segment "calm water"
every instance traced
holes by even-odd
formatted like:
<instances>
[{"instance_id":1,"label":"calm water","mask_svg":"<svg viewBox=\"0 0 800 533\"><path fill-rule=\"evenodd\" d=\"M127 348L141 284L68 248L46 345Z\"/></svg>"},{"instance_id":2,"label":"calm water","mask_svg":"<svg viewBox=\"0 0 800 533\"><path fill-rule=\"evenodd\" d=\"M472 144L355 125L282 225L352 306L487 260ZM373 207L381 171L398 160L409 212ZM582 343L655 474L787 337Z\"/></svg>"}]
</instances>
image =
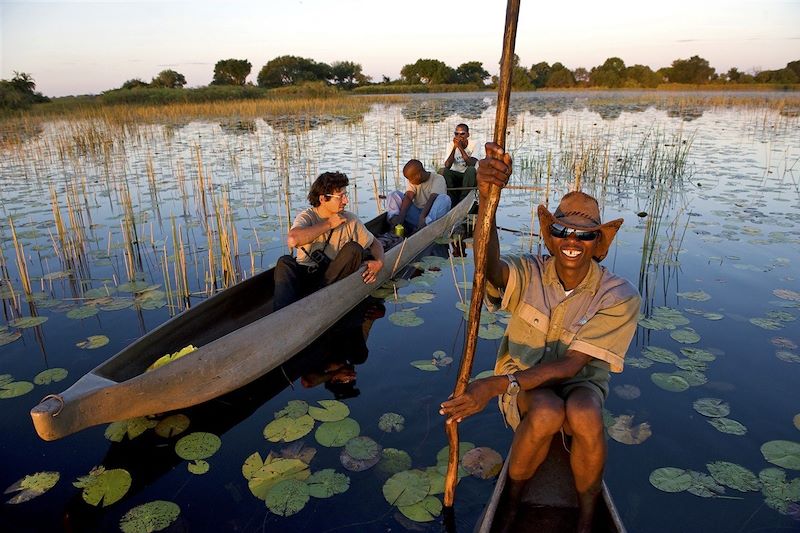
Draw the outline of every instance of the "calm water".
<instances>
[{"instance_id":1,"label":"calm water","mask_svg":"<svg viewBox=\"0 0 800 533\"><path fill-rule=\"evenodd\" d=\"M192 430L216 433L223 441L206 474L194 475L172 449L177 438L163 439L149 431L130 441L109 443L102 425L51 443L40 441L27 413L44 395L60 392L93 367L169 318L176 302L156 293L148 303L121 289L99 303L91 289L116 288L133 277L164 288L162 265L166 255L173 290L173 222L183 238L189 284L196 304L209 289L207 224L218 256L218 224L213 214L228 205L238 244L237 271L240 278L270 267L283 252L287 218L305 207L305 190L320 171L341 169L351 177L351 208L366 220L378 211L376 196L401 186L400 167L412 156L435 168L457 122L467 122L477 142L492 136L495 98L483 94L414 98L404 105L376 106L362 117L317 117L307 121L202 122L142 126L121 132L101 125L49 123L0 157L0 219L3 317L0 326L0 373L29 383L43 370L61 367L69 372L62 382L38 385L24 395L0 400L0 489L38 471L58 471L61 479L50 491L25 503L0 506L4 531L113 531L129 509L152 500L174 501L182 510L171 531L366 531L439 530L439 523L413 524L402 517L380 494L387 476L376 468L349 473L339 461L340 448L321 447L310 432L302 441L317 449L310 471L333 468L350 476L350 489L327 499L312 498L303 510L287 519L270 513L250 491L240 468L256 450L263 456L287 446L266 441L261 431L290 400L315 401L334 398L334 391L313 383L311 356L228 397L186 411ZM610 416L633 415L633 424L647 423L653 435L636 445L610 440L606 479L630 531L764 531L800 529L796 507L770 508L760 491L742 492L726 487L723 499L659 491L648 481L652 470L667 466L708 473L707 464L725 460L757 473L771 466L759 448L770 440L800 441L798 380L800 376L798 266L800 259L800 100L795 95L786 106L724 106L722 94L670 95L671 99L627 93L515 95L507 140L515 160L514 190L505 191L498 216L502 242L504 252L539 252L530 217L538 202L555 201L580 180L583 189L600 197L605 219L625 217L625 223L604 265L639 285L647 316L663 307L679 311L684 323L673 330L640 327L627 357L642 360L644 348L700 348L712 353L704 368L682 375L689 388L676 393L659 387L650 376L678 371L674 363L630 366L613 378L607 406ZM385 314L371 324L365 361L351 346L327 356L356 360L358 395L343 399L364 434L385 447L407 451L415 468L433 467L446 439L436 407L452 390L458 363L431 373L408 364L442 350L452 357L460 354L465 322L456 306L465 291L452 280L472 279L471 250L466 255L400 290L400 295L423 291L435 294L429 304L385 302ZM123 499L103 509L88 506L72 483L98 465L129 470L133 484ZM460 426L461 439L505 453L512 437L492 405ZM456 510L459 530L470 531L492 489L493 482L468 476L459 483ZM726 401L742 435L720 432L692 407L700 397ZM12 218L35 294L32 304L18 296L22 289L10 226ZM82 235L83 254L64 253L51 205L53 190L70 240ZM498 340L480 339L474 373L492 368ZM380 431L377 420L387 411L405 416L405 429L394 434ZM394 325L391 314L413 308L425 323L410 328ZM75 345L91 335L107 335L109 343L91 351ZM49 319L38 327L20 328L9 323L32 314ZM669 334L688 328L700 337L687 345ZM123 233L135 226L139 246L128 247ZM99 312L83 318L74 311L87 305ZM735 95L778 100L786 95ZM786 470L787 481L798 478L797 470ZM430 253L447 256L444 245ZM116 302L123 310L101 310Z\"/></svg>"}]
</instances>

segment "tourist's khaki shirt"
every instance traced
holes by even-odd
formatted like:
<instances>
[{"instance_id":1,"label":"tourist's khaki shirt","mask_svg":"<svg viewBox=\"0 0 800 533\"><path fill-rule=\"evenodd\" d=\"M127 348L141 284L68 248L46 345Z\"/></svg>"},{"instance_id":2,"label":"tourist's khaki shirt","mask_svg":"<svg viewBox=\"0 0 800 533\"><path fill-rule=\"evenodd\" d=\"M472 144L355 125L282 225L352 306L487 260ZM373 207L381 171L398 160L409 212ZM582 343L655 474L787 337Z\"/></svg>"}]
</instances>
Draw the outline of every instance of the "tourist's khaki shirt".
<instances>
[{"instance_id":1,"label":"tourist's khaki shirt","mask_svg":"<svg viewBox=\"0 0 800 533\"><path fill-rule=\"evenodd\" d=\"M487 303L490 309L500 307L512 313L498 352L495 375L507 374L526 369L539 364L564 358L567 350L576 350L594 358L575 376L565 381L563 385L588 381L598 386L607 396L609 371L622 372L625 355L636 328L640 301L638 291L627 281L613 274L593 260L585 279L567 296L557 276L554 261L550 256L508 256L501 259L509 266L509 278L505 290L501 291L487 283Z\"/></svg>"}]
</instances>

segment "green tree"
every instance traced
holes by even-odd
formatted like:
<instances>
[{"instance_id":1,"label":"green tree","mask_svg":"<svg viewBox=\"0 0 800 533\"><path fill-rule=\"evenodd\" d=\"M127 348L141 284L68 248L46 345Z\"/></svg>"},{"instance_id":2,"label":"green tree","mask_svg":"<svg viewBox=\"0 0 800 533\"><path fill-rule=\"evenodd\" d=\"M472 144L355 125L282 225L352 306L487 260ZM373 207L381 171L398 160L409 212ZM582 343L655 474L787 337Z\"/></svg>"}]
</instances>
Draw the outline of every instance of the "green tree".
<instances>
[{"instance_id":1,"label":"green tree","mask_svg":"<svg viewBox=\"0 0 800 533\"><path fill-rule=\"evenodd\" d=\"M215 64L212 85L235 85L244 86L246 82L246 78L251 73L252 65L248 60L240 59L228 59L219 61Z\"/></svg>"},{"instance_id":2,"label":"green tree","mask_svg":"<svg viewBox=\"0 0 800 533\"><path fill-rule=\"evenodd\" d=\"M612 88L617 88L622 86L624 82L625 63L621 58L615 57L610 57L601 66L591 68L589 83L592 86L598 86Z\"/></svg>"},{"instance_id":3,"label":"green tree","mask_svg":"<svg viewBox=\"0 0 800 533\"><path fill-rule=\"evenodd\" d=\"M655 88L662 82L662 78L657 73L653 72L649 66L636 64L625 69L624 74L624 78L628 81L634 82L636 87Z\"/></svg>"},{"instance_id":4,"label":"green tree","mask_svg":"<svg viewBox=\"0 0 800 533\"><path fill-rule=\"evenodd\" d=\"M156 77L151 80L150 86L156 88L174 88L172 89L182 88L187 84L186 80L183 74L177 72L171 69L161 71Z\"/></svg>"},{"instance_id":5,"label":"green tree","mask_svg":"<svg viewBox=\"0 0 800 533\"><path fill-rule=\"evenodd\" d=\"M363 74L361 65L350 61L338 61L331 64L330 68L331 78L336 85L342 88L349 90L356 86L365 84L371 79Z\"/></svg>"},{"instance_id":6,"label":"green tree","mask_svg":"<svg viewBox=\"0 0 800 533\"><path fill-rule=\"evenodd\" d=\"M50 100L39 92L35 92L36 84L32 76L27 73L14 71L14 77L10 80L0 80L0 109L24 109L28 107L32 104L46 102Z\"/></svg>"},{"instance_id":7,"label":"green tree","mask_svg":"<svg viewBox=\"0 0 800 533\"><path fill-rule=\"evenodd\" d=\"M792 84L798 83L800 78L791 68L783 68L785 69L762 71L755 76L755 81L759 83Z\"/></svg>"},{"instance_id":8,"label":"green tree","mask_svg":"<svg viewBox=\"0 0 800 533\"><path fill-rule=\"evenodd\" d=\"M455 70L450 67L440 60L432 59L418 59L415 63L404 65L401 70L401 76L406 83L413 84L441 84L454 82L456 77Z\"/></svg>"},{"instance_id":9,"label":"green tree","mask_svg":"<svg viewBox=\"0 0 800 533\"><path fill-rule=\"evenodd\" d=\"M537 88L542 88L546 86L547 79L551 71L550 65L546 62L539 62L531 67L529 74L533 86Z\"/></svg>"},{"instance_id":10,"label":"green tree","mask_svg":"<svg viewBox=\"0 0 800 533\"><path fill-rule=\"evenodd\" d=\"M491 76L483 67L482 62L478 61L471 61L463 63L456 68L455 75L456 83L463 84L473 84L484 85L484 81Z\"/></svg>"},{"instance_id":11,"label":"green tree","mask_svg":"<svg viewBox=\"0 0 800 533\"><path fill-rule=\"evenodd\" d=\"M318 63L311 59L289 55L284 55L272 59L263 66L257 77L257 82L260 87L272 88L292 85L307 81L325 81L332 78L331 67L324 63Z\"/></svg>"},{"instance_id":12,"label":"green tree","mask_svg":"<svg viewBox=\"0 0 800 533\"><path fill-rule=\"evenodd\" d=\"M791 70L800 78L800 60L798 60L787 63L786 68L787 68Z\"/></svg>"},{"instance_id":13,"label":"green tree","mask_svg":"<svg viewBox=\"0 0 800 533\"><path fill-rule=\"evenodd\" d=\"M576 84L576 80L574 74L560 62L556 62L550 68L550 72L546 79L545 86L553 88L565 88L574 87Z\"/></svg>"},{"instance_id":14,"label":"green tree","mask_svg":"<svg viewBox=\"0 0 800 533\"><path fill-rule=\"evenodd\" d=\"M573 71L573 75L577 85L588 85L590 78L590 73L586 68L582 67L578 67Z\"/></svg>"},{"instance_id":15,"label":"green tree","mask_svg":"<svg viewBox=\"0 0 800 533\"><path fill-rule=\"evenodd\" d=\"M715 73L715 69L710 66L708 61L696 55L687 60L681 59L674 60L668 70L668 78L670 82L677 83L684 83L701 84L706 83L711 80Z\"/></svg>"}]
</instances>

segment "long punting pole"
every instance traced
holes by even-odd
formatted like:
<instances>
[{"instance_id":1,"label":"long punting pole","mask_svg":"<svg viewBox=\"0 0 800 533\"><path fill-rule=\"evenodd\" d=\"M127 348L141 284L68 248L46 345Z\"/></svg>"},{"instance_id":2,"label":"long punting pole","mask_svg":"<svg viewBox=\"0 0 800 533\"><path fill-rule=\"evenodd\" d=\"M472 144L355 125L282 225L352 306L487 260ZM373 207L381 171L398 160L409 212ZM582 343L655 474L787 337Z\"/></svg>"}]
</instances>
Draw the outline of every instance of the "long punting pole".
<instances>
[{"instance_id":1,"label":"long punting pole","mask_svg":"<svg viewBox=\"0 0 800 533\"><path fill-rule=\"evenodd\" d=\"M485 285L486 258L488 245L488 238L474 244L475 266L466 342L453 394L454 397L464 393L470 377L477 341L481 309ZM494 136L494 142L503 147L505 146L507 120L511 88L513 60L520 0L508 0L498 88L498 96ZM459 441L457 423L445 424L449 443L449 461L445 483L444 506L451 509L454 502L459 450ZM500 199L500 188L493 184L487 204L483 210L484 216L479 222L484 236L488 236Z\"/></svg>"}]
</instances>

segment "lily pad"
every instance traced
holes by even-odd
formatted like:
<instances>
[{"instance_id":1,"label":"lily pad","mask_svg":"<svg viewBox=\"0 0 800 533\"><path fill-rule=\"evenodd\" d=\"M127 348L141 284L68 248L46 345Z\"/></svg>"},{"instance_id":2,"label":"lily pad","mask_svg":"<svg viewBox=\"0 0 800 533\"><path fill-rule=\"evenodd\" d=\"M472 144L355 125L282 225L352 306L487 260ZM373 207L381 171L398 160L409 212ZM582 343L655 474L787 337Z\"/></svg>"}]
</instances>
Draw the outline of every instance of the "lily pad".
<instances>
[{"instance_id":1,"label":"lily pad","mask_svg":"<svg viewBox=\"0 0 800 533\"><path fill-rule=\"evenodd\" d=\"M412 505L404 506L398 506L399 511L408 518L416 522L430 522L436 519L441 514L443 506L440 500L434 496L429 495L419 502Z\"/></svg>"},{"instance_id":2,"label":"lily pad","mask_svg":"<svg viewBox=\"0 0 800 533\"><path fill-rule=\"evenodd\" d=\"M307 415L303 415L297 418L293 418L290 416L284 416L276 419L269 423L263 430L263 434L266 439L271 442L291 442L299 439L310 433L314 426L315 422L311 416Z\"/></svg>"},{"instance_id":3,"label":"lily pad","mask_svg":"<svg viewBox=\"0 0 800 533\"><path fill-rule=\"evenodd\" d=\"M156 500L135 507L128 511L121 519L119 524L123 533L148 533L160 531L168 527L177 520L180 513L180 507L176 504L172 502L161 500Z\"/></svg>"},{"instance_id":4,"label":"lily pad","mask_svg":"<svg viewBox=\"0 0 800 533\"><path fill-rule=\"evenodd\" d=\"M30 392L34 387L33 383L26 381L12 381L0 385L0 399L8 399L24 395Z\"/></svg>"},{"instance_id":5,"label":"lily pad","mask_svg":"<svg viewBox=\"0 0 800 533\"><path fill-rule=\"evenodd\" d=\"M638 368L645 369L650 367L653 365L653 361L649 359L643 358L629 357L625 359L625 366L633 368Z\"/></svg>"},{"instance_id":6,"label":"lily pad","mask_svg":"<svg viewBox=\"0 0 800 533\"><path fill-rule=\"evenodd\" d=\"M386 475L392 475L402 471L409 470L412 465L412 460L409 454L403 450L392 448L384 448L381 453L381 458L377 465L377 470Z\"/></svg>"},{"instance_id":7,"label":"lily pad","mask_svg":"<svg viewBox=\"0 0 800 533\"><path fill-rule=\"evenodd\" d=\"M322 422L334 422L342 420L348 417L350 413L349 407L345 404L337 400L320 400L318 403L323 407L310 406L308 412L311 417L316 420Z\"/></svg>"},{"instance_id":8,"label":"lily pad","mask_svg":"<svg viewBox=\"0 0 800 533\"><path fill-rule=\"evenodd\" d=\"M389 320L395 325L403 327L415 327L424 323L424 319L418 316L412 311L404 311L396 311L388 316Z\"/></svg>"},{"instance_id":9,"label":"lily pad","mask_svg":"<svg viewBox=\"0 0 800 533\"><path fill-rule=\"evenodd\" d=\"M381 449L380 445L368 436L359 436L353 438L346 443L344 449L349 455L355 459L364 460L370 460L377 457L380 453Z\"/></svg>"},{"instance_id":10,"label":"lily pad","mask_svg":"<svg viewBox=\"0 0 800 533\"><path fill-rule=\"evenodd\" d=\"M396 413L388 412L380 416L378 423L378 427L383 431L389 433L403 431L405 420L403 416Z\"/></svg>"},{"instance_id":11,"label":"lily pad","mask_svg":"<svg viewBox=\"0 0 800 533\"><path fill-rule=\"evenodd\" d=\"M779 320L768 318L750 318L749 322L765 330L771 331L775 331L779 330L783 328L783 323Z\"/></svg>"},{"instance_id":12,"label":"lily pad","mask_svg":"<svg viewBox=\"0 0 800 533\"><path fill-rule=\"evenodd\" d=\"M97 315L99 311L96 306L92 305L86 305L70 310L66 315L69 319L79 320L91 317Z\"/></svg>"},{"instance_id":13,"label":"lily pad","mask_svg":"<svg viewBox=\"0 0 800 533\"><path fill-rule=\"evenodd\" d=\"M476 447L465 453L461 461L464 468L472 475L481 479L489 479L497 476L502 468L503 463L503 459L501 455L493 449L486 447Z\"/></svg>"},{"instance_id":14,"label":"lily pad","mask_svg":"<svg viewBox=\"0 0 800 533\"><path fill-rule=\"evenodd\" d=\"M445 490L445 474L441 473L437 467L427 467L424 471L430 481L430 486L429 495L443 494ZM469 474L463 468L459 467L457 481ZM446 463L445 468L446 470Z\"/></svg>"},{"instance_id":15,"label":"lily pad","mask_svg":"<svg viewBox=\"0 0 800 533\"><path fill-rule=\"evenodd\" d=\"M663 467L655 470L650 474L649 479L650 483L656 488L665 492L681 492L688 489L692 484L692 477L688 470L672 467Z\"/></svg>"},{"instance_id":16,"label":"lily pad","mask_svg":"<svg viewBox=\"0 0 800 533\"><path fill-rule=\"evenodd\" d=\"M680 349L681 353L690 359L702 362L711 362L716 360L716 355L709 351L704 349L698 348L689 347L685 347Z\"/></svg>"},{"instance_id":17,"label":"lily pad","mask_svg":"<svg viewBox=\"0 0 800 533\"><path fill-rule=\"evenodd\" d=\"M109 338L104 335L93 335L86 338L86 340L76 343L76 347L83 349L96 349L104 346L109 343Z\"/></svg>"},{"instance_id":18,"label":"lily pad","mask_svg":"<svg viewBox=\"0 0 800 533\"><path fill-rule=\"evenodd\" d=\"M190 420L186 415L180 414L171 415L159 421L158 422L154 429L155 433L160 436L166 438L172 437L182 433L190 426Z\"/></svg>"},{"instance_id":19,"label":"lily pad","mask_svg":"<svg viewBox=\"0 0 800 533\"><path fill-rule=\"evenodd\" d=\"M800 478L796 478L789 482L786 481L786 472L777 468L768 468L759 472L759 479L762 485L762 492L765 498L765 503L771 508L783 514L791 514L792 505L796 505L800 500Z\"/></svg>"},{"instance_id":20,"label":"lily pad","mask_svg":"<svg viewBox=\"0 0 800 533\"><path fill-rule=\"evenodd\" d=\"M719 417L726 417L730 412L730 405L723 400L715 398L701 398L694 401L693 408L699 413L705 416L714 418Z\"/></svg>"},{"instance_id":21,"label":"lily pad","mask_svg":"<svg viewBox=\"0 0 800 533\"><path fill-rule=\"evenodd\" d=\"M16 328L23 329L35 327L40 325L47 321L48 317L39 316L35 317L25 317L10 321L9 325Z\"/></svg>"},{"instance_id":22,"label":"lily pad","mask_svg":"<svg viewBox=\"0 0 800 533\"><path fill-rule=\"evenodd\" d=\"M105 430L105 437L109 440L115 442L121 442L126 435L130 441L143 433L148 429L155 427L158 423L154 420L143 417L134 418L111 423Z\"/></svg>"},{"instance_id":23,"label":"lily pad","mask_svg":"<svg viewBox=\"0 0 800 533\"><path fill-rule=\"evenodd\" d=\"M430 487L430 480L426 474L419 470L408 470L395 474L389 478L383 486L382 491L385 498L390 505L394 505L399 507L412 505L422 501L428 494Z\"/></svg>"},{"instance_id":24,"label":"lily pad","mask_svg":"<svg viewBox=\"0 0 800 533\"><path fill-rule=\"evenodd\" d=\"M795 291L786 289L776 289L772 291L774 295L781 299L788 300L796 302L800 302L800 292Z\"/></svg>"},{"instance_id":25,"label":"lily pad","mask_svg":"<svg viewBox=\"0 0 800 533\"><path fill-rule=\"evenodd\" d=\"M278 452L277 456L283 458L288 458L299 459L309 465L317 452L316 448L305 445L305 443L301 441L297 441L283 448Z\"/></svg>"},{"instance_id":26,"label":"lily pad","mask_svg":"<svg viewBox=\"0 0 800 533\"><path fill-rule=\"evenodd\" d=\"M670 337L679 342L683 344L693 344L698 343L701 337L694 329L690 328L685 328L683 329L675 330L670 332Z\"/></svg>"},{"instance_id":27,"label":"lily pad","mask_svg":"<svg viewBox=\"0 0 800 533\"><path fill-rule=\"evenodd\" d=\"M175 447L175 451L178 456L185 460L207 459L216 453L221 446L221 440L217 435L207 432L194 432L183 437L176 442Z\"/></svg>"},{"instance_id":28,"label":"lily pad","mask_svg":"<svg viewBox=\"0 0 800 533\"><path fill-rule=\"evenodd\" d=\"M673 374L684 379L691 387L698 386L705 384L708 380L707 376L703 373L698 371L688 370L676 370Z\"/></svg>"},{"instance_id":29,"label":"lily pad","mask_svg":"<svg viewBox=\"0 0 800 533\"><path fill-rule=\"evenodd\" d=\"M441 368L449 366L453 361L452 357L447 356L446 351L438 350L432 353L432 363L438 367Z\"/></svg>"},{"instance_id":30,"label":"lily pad","mask_svg":"<svg viewBox=\"0 0 800 533\"><path fill-rule=\"evenodd\" d=\"M720 432L730 434L741 436L747 434L747 428L738 421L723 417L719 418L714 418L707 421Z\"/></svg>"},{"instance_id":31,"label":"lily pad","mask_svg":"<svg viewBox=\"0 0 800 533\"><path fill-rule=\"evenodd\" d=\"M90 505L97 506L102 503L102 508L119 501L128 491L132 481L129 471L122 469L114 469L106 470L104 467L100 466L94 468L88 475L80 477L72 484L78 488L82 488L82 498Z\"/></svg>"},{"instance_id":32,"label":"lily pad","mask_svg":"<svg viewBox=\"0 0 800 533\"><path fill-rule=\"evenodd\" d=\"M679 356L673 352L667 349L655 346L647 346L642 352L643 356L653 361L672 364L679 360Z\"/></svg>"},{"instance_id":33,"label":"lily pad","mask_svg":"<svg viewBox=\"0 0 800 533\"><path fill-rule=\"evenodd\" d=\"M435 295L430 293L424 292L417 292L413 293L404 295L405 301L416 304L425 304L429 303L434 299Z\"/></svg>"},{"instance_id":34,"label":"lily pad","mask_svg":"<svg viewBox=\"0 0 800 533\"><path fill-rule=\"evenodd\" d=\"M308 486L310 496L317 498L328 498L334 495L344 493L349 489L350 483L350 479L347 475L337 472L331 468L317 471L306 479L306 483Z\"/></svg>"},{"instance_id":35,"label":"lily pad","mask_svg":"<svg viewBox=\"0 0 800 533\"><path fill-rule=\"evenodd\" d=\"M672 392L681 392L687 390L690 385L683 377L674 374L664 373L651 373L651 379L656 385L665 390Z\"/></svg>"},{"instance_id":36,"label":"lily pad","mask_svg":"<svg viewBox=\"0 0 800 533\"><path fill-rule=\"evenodd\" d=\"M43 385L61 381L67 377L68 373L67 369L63 368L52 368L43 371L36 375L33 380L36 385Z\"/></svg>"},{"instance_id":37,"label":"lily pad","mask_svg":"<svg viewBox=\"0 0 800 533\"><path fill-rule=\"evenodd\" d=\"M439 371L439 367L430 360L432 359L427 359L423 360L419 360L411 361L409 364L420 370L432 372Z\"/></svg>"},{"instance_id":38,"label":"lily pad","mask_svg":"<svg viewBox=\"0 0 800 533\"><path fill-rule=\"evenodd\" d=\"M723 495L726 488L716 482L713 477L705 473L689 470L689 473L692 479L691 485L686 491L690 493L702 497L717 497Z\"/></svg>"},{"instance_id":39,"label":"lily pad","mask_svg":"<svg viewBox=\"0 0 800 533\"><path fill-rule=\"evenodd\" d=\"M438 464L444 464L446 465L449 461L449 445L440 449L437 453L436 459ZM459 442L459 461L463 459L464 455L469 451L475 448L475 444L470 442Z\"/></svg>"},{"instance_id":40,"label":"lily pad","mask_svg":"<svg viewBox=\"0 0 800 533\"><path fill-rule=\"evenodd\" d=\"M505 332L504 328L496 324L492 323L487 325L479 325L478 337L489 340L494 340L501 339Z\"/></svg>"},{"instance_id":41,"label":"lily pad","mask_svg":"<svg viewBox=\"0 0 800 533\"><path fill-rule=\"evenodd\" d=\"M677 296L688 300L701 302L711 299L711 296L702 290L697 291L681 292L677 292Z\"/></svg>"},{"instance_id":42,"label":"lily pad","mask_svg":"<svg viewBox=\"0 0 800 533\"><path fill-rule=\"evenodd\" d=\"M43 494L55 486L60 478L60 473L53 471L44 471L26 476L10 486L4 492L4 494L10 494L14 492L19 492L14 496L5 503L12 504L16 504L26 502Z\"/></svg>"},{"instance_id":43,"label":"lily pad","mask_svg":"<svg viewBox=\"0 0 800 533\"><path fill-rule=\"evenodd\" d=\"M633 385L627 384L622 385L618 385L613 388L616 395L621 398L627 400L632 400L637 398L642 394L639 388Z\"/></svg>"},{"instance_id":44,"label":"lily pad","mask_svg":"<svg viewBox=\"0 0 800 533\"><path fill-rule=\"evenodd\" d=\"M647 422L643 422L637 425L633 426L633 415L619 415L615 420L614 424L607 428L610 437L616 441L624 444L633 445L640 444L650 437L652 433L650 426Z\"/></svg>"},{"instance_id":45,"label":"lily pad","mask_svg":"<svg viewBox=\"0 0 800 533\"><path fill-rule=\"evenodd\" d=\"M372 457L365 459L357 459L353 457L343 448L340 452L340 462L345 469L354 472L361 472L370 469L378 463L380 459L380 454L376 454Z\"/></svg>"},{"instance_id":46,"label":"lily pad","mask_svg":"<svg viewBox=\"0 0 800 533\"><path fill-rule=\"evenodd\" d=\"M800 430L800 412L793 417L793 423L795 427L799 430Z\"/></svg>"},{"instance_id":47,"label":"lily pad","mask_svg":"<svg viewBox=\"0 0 800 533\"><path fill-rule=\"evenodd\" d=\"M356 436L360 433L360 427L357 421L351 418L347 418L334 422L326 422L322 423L315 433L315 439L322 445L328 447L339 447L343 446L352 438Z\"/></svg>"},{"instance_id":48,"label":"lily pad","mask_svg":"<svg viewBox=\"0 0 800 533\"><path fill-rule=\"evenodd\" d=\"M789 351L784 350L780 350L775 353L777 358L785 362L792 363L800 363L800 355L794 353Z\"/></svg>"},{"instance_id":49,"label":"lily pad","mask_svg":"<svg viewBox=\"0 0 800 533\"><path fill-rule=\"evenodd\" d=\"M725 486L742 492L757 491L760 489L760 483L757 477L748 469L736 464L724 461L716 461L706 465L713 478L719 483Z\"/></svg>"},{"instance_id":50,"label":"lily pad","mask_svg":"<svg viewBox=\"0 0 800 533\"><path fill-rule=\"evenodd\" d=\"M279 411L275 412L275 418L279 418L287 416L293 418L299 418L307 414L309 408L308 403L302 400L290 400L284 408Z\"/></svg>"},{"instance_id":51,"label":"lily pad","mask_svg":"<svg viewBox=\"0 0 800 533\"><path fill-rule=\"evenodd\" d=\"M778 466L794 470L800 470L800 443L792 441L780 440L775 440L764 443L761 447L761 453L767 461Z\"/></svg>"},{"instance_id":52,"label":"lily pad","mask_svg":"<svg viewBox=\"0 0 800 533\"><path fill-rule=\"evenodd\" d=\"M680 369L681 369L693 372L703 373L707 370L708 366L705 362L687 358L680 358L674 365Z\"/></svg>"},{"instance_id":53,"label":"lily pad","mask_svg":"<svg viewBox=\"0 0 800 533\"><path fill-rule=\"evenodd\" d=\"M201 475L207 473L210 469L210 465L207 461L200 459L189 462L187 466L188 471L193 474L197 475Z\"/></svg>"},{"instance_id":54,"label":"lily pad","mask_svg":"<svg viewBox=\"0 0 800 533\"><path fill-rule=\"evenodd\" d=\"M9 344L21 338L21 333L16 331L12 332L6 331L2 331L4 332L0 332L0 346L5 346L3 345Z\"/></svg>"},{"instance_id":55,"label":"lily pad","mask_svg":"<svg viewBox=\"0 0 800 533\"><path fill-rule=\"evenodd\" d=\"M248 480L248 486L252 493L258 498L264 500L272 487L279 482L287 479L304 480L308 478L311 474L307 464L297 459L286 459L278 458L264 463L262 467L255 471ZM245 471L245 466L243 466L243 474Z\"/></svg>"},{"instance_id":56,"label":"lily pad","mask_svg":"<svg viewBox=\"0 0 800 533\"><path fill-rule=\"evenodd\" d=\"M272 487L267 494L265 499L266 505L272 513L281 516L290 516L296 514L306 505L310 498L309 487L305 482L294 479L288 479L279 482Z\"/></svg>"}]
</instances>

